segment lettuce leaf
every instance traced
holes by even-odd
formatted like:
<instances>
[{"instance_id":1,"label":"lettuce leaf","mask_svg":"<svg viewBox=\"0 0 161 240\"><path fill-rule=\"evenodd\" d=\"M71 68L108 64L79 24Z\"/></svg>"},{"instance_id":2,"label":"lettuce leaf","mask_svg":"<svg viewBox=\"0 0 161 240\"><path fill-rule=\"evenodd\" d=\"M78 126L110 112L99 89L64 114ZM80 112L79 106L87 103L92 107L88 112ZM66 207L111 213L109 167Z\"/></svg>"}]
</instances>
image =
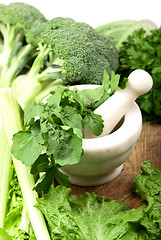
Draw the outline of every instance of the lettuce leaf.
<instances>
[{"instance_id":1,"label":"lettuce leaf","mask_svg":"<svg viewBox=\"0 0 161 240\"><path fill-rule=\"evenodd\" d=\"M129 232L132 232L132 228L135 229L139 221L143 216L143 209L146 207L143 205L137 209L129 209L125 203L114 200L110 198L104 200L104 197L97 196L95 193L86 193L78 198L74 195L68 196L72 189L60 185L55 188L51 188L48 194L46 194L41 198L37 199L37 206L44 214L48 222L50 229L52 239L73 240L71 239L94 240L100 239L103 240L125 239L126 235L128 236ZM134 238L130 239L139 239L135 237L140 233L133 230ZM141 230L140 230L146 235L145 231Z\"/></svg>"},{"instance_id":2,"label":"lettuce leaf","mask_svg":"<svg viewBox=\"0 0 161 240\"><path fill-rule=\"evenodd\" d=\"M142 174L137 174L137 176L134 180L134 185L136 189L136 193L140 195L143 201L145 200L149 203L148 204L144 211L145 213L144 219L141 220L141 224L146 228L148 233L152 240L153 239L161 239L161 172L150 163L150 161L144 161L141 167L142 171Z\"/></svg>"},{"instance_id":3,"label":"lettuce leaf","mask_svg":"<svg viewBox=\"0 0 161 240\"><path fill-rule=\"evenodd\" d=\"M58 240L58 239L65 240L116 240L120 239L125 240L156 240L161 239L161 172L157 169L148 161L142 163L142 174L138 174L134 181L134 186L136 187L136 191L142 198L142 200L147 201L147 204L143 204L136 209L129 209L125 203L110 198L104 199L104 197L99 196L94 193L85 193L78 198L74 195L71 195L71 189L60 185L55 188L51 188L50 191L41 198L37 199L37 206L45 216L47 220L50 229L51 239Z\"/></svg>"}]
</instances>

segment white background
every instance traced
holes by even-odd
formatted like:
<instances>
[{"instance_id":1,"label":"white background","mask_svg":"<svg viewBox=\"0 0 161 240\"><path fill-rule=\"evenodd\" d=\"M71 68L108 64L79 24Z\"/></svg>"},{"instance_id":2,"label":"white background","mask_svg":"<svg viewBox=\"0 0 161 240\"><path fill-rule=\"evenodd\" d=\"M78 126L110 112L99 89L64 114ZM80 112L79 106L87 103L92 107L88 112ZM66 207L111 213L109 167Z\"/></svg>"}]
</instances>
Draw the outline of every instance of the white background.
<instances>
[{"instance_id":1,"label":"white background","mask_svg":"<svg viewBox=\"0 0 161 240\"><path fill-rule=\"evenodd\" d=\"M161 0L79 0L81 1L75 0L22 0L18 0L15 2L22 2L27 3L34 6L40 10L44 14L47 19L51 19L55 17L70 17L77 21L85 22L94 27L94 28L98 26L109 22L126 19L132 19L137 20L148 19L154 21L159 27L161 24ZM2 0L0 3L7 4L15 1L6 0Z\"/></svg>"}]
</instances>

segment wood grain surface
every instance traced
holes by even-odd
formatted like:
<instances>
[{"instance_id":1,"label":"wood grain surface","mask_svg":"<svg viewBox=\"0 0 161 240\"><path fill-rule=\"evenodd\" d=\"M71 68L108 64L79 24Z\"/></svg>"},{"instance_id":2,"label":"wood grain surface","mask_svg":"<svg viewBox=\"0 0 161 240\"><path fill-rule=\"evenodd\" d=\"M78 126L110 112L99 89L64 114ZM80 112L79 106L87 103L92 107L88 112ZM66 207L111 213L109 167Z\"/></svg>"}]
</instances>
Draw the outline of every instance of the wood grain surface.
<instances>
[{"instance_id":1,"label":"wood grain surface","mask_svg":"<svg viewBox=\"0 0 161 240\"><path fill-rule=\"evenodd\" d=\"M161 125L157 124L152 125L148 122L144 122L143 125L141 134L137 142L136 146L128 160L124 163L122 171L119 176L110 182L100 186L94 187L83 187L72 185L69 186L72 188L72 193L78 196L86 192L94 192L99 195L106 197L104 198L111 197L117 200L122 201L124 200L127 205L131 208L137 208L140 204L140 199L135 193L133 185L133 180L138 172L141 173L140 167L143 161L150 160L152 164L160 170L161 170Z\"/></svg>"}]
</instances>

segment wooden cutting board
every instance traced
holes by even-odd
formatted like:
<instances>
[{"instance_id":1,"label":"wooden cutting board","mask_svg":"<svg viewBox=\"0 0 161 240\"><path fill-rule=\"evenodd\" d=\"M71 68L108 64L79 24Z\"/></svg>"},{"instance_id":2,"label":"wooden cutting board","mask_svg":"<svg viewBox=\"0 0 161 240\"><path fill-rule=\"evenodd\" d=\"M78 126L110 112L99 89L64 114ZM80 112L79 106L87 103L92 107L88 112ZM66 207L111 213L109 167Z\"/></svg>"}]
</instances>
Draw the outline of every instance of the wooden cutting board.
<instances>
[{"instance_id":1,"label":"wooden cutting board","mask_svg":"<svg viewBox=\"0 0 161 240\"><path fill-rule=\"evenodd\" d=\"M122 172L117 178L106 184L100 186L94 187L81 187L73 185L69 186L72 188L72 193L78 196L86 192L94 192L98 195L106 197L104 198L110 197L117 200L121 201L125 200L125 203L131 208L135 208L140 205L140 201L139 197L135 194L133 184L133 180L138 172L142 173L141 172L140 167L143 161L150 160L152 164L160 170L161 170L161 125L157 124L152 125L148 122L144 122L143 125L141 134L135 148L132 153L128 160L124 163Z\"/></svg>"}]
</instances>

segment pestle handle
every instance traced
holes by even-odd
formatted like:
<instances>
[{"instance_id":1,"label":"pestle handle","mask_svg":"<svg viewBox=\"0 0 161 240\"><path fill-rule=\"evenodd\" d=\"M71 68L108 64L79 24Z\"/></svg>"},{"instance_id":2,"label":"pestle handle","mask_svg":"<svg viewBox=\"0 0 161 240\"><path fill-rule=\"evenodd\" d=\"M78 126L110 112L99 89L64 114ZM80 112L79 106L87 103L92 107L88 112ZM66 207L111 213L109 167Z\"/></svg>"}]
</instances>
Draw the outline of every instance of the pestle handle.
<instances>
[{"instance_id":1,"label":"pestle handle","mask_svg":"<svg viewBox=\"0 0 161 240\"><path fill-rule=\"evenodd\" d=\"M109 134L114 128L121 119L126 113L129 109L131 105L139 96L144 94L148 92L152 88L153 82L151 77L150 74L143 70L139 69L134 71L129 75L128 79L127 86L125 89L116 91L110 98L99 107L95 110L95 113L101 115L104 121L104 126L103 133L99 136L104 136ZM91 138L96 137L92 132L92 130L86 125L84 129L84 132L85 138Z\"/></svg>"}]
</instances>

